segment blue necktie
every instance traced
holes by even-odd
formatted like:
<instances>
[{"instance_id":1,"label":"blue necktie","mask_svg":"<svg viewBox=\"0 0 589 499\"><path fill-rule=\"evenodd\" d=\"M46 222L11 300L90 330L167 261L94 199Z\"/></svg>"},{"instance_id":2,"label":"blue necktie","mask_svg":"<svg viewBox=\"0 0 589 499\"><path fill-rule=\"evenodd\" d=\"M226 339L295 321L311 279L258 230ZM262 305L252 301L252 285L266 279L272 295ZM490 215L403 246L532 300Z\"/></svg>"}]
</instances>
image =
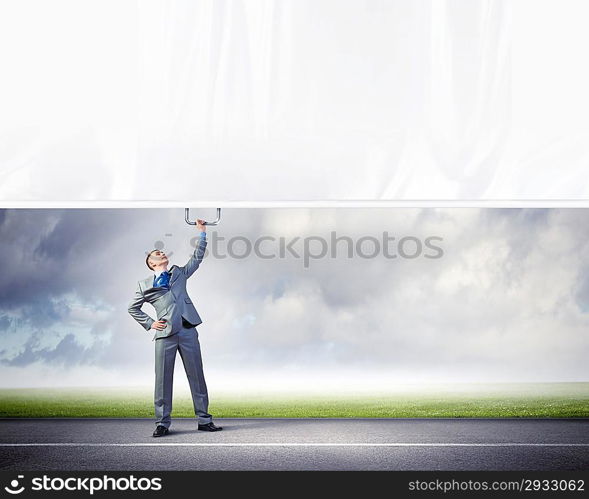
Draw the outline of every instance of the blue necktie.
<instances>
[{"instance_id":1,"label":"blue necktie","mask_svg":"<svg viewBox=\"0 0 589 499\"><path fill-rule=\"evenodd\" d=\"M170 273L167 271L163 271L154 281L154 287L169 287L169 283Z\"/></svg>"}]
</instances>

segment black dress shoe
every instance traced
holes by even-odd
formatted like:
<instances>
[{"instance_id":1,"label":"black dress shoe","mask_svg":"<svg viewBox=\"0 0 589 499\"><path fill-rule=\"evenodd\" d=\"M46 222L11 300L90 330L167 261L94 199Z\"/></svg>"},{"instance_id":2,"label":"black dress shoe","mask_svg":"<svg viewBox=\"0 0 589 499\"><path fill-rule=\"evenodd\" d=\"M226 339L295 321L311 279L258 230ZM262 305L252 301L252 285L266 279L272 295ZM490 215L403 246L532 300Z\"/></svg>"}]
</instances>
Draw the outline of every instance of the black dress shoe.
<instances>
[{"instance_id":1,"label":"black dress shoe","mask_svg":"<svg viewBox=\"0 0 589 499\"><path fill-rule=\"evenodd\" d=\"M215 426L213 422L209 422L211 423L203 424L199 424L198 426L198 430L213 432L216 431L221 431L223 427Z\"/></svg>"},{"instance_id":2,"label":"black dress shoe","mask_svg":"<svg viewBox=\"0 0 589 499\"><path fill-rule=\"evenodd\" d=\"M160 437L169 433L169 429L164 426L160 425L158 425L156 429L153 433L153 437Z\"/></svg>"}]
</instances>

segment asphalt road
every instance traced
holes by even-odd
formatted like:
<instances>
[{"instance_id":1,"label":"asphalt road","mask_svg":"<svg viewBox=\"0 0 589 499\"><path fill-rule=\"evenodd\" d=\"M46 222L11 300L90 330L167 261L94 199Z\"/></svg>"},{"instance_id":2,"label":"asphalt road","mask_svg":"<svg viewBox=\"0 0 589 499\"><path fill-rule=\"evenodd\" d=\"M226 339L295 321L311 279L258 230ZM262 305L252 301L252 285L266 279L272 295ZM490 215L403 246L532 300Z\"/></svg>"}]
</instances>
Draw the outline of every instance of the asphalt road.
<instances>
[{"instance_id":1,"label":"asphalt road","mask_svg":"<svg viewBox=\"0 0 589 499\"><path fill-rule=\"evenodd\" d=\"M0 469L21 471L70 470L368 470L589 470L589 419L239 419L216 419L215 423L224 427L224 431L213 433L197 431L194 419L174 419L168 436L155 439L150 435L155 427L151 419L0 419Z\"/></svg>"}]
</instances>

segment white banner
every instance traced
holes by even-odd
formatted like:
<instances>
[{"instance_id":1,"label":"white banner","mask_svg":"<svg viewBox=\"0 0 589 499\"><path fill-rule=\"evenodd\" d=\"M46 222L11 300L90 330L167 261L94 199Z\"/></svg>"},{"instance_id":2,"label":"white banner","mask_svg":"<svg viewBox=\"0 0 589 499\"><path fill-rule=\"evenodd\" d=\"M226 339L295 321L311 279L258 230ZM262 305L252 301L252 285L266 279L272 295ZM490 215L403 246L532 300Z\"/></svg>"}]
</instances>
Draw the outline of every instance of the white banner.
<instances>
[{"instance_id":1,"label":"white banner","mask_svg":"<svg viewBox=\"0 0 589 499\"><path fill-rule=\"evenodd\" d=\"M165 0L19 0L0 3L0 206L35 205L39 203L144 202L149 204L202 203L381 201L386 200L548 200L589 198L586 170L589 162L589 72L586 61L588 4L585 0Z\"/></svg>"}]
</instances>

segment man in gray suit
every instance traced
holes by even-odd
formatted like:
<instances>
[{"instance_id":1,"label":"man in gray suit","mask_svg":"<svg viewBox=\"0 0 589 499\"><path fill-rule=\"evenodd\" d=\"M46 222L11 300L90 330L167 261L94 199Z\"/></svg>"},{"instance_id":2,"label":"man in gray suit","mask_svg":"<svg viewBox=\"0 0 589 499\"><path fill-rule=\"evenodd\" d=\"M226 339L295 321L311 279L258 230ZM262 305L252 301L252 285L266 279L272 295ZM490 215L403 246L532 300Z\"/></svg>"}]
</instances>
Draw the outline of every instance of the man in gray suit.
<instances>
[{"instance_id":1,"label":"man in gray suit","mask_svg":"<svg viewBox=\"0 0 589 499\"><path fill-rule=\"evenodd\" d=\"M190 387L195 414L198 418L198 429L205 431L218 431L222 429L212 423L212 416L208 412L208 394L203 371L198 333L196 328L202 321L187 293L186 286L187 279L198 269L204 256L207 243L205 221L198 219L197 226L200 231L199 242L193 254L184 267L174 265L168 270L168 259L164 252L159 250L151 250L146 259L146 264L155 274L137 282L135 296L128 306L129 314L148 331L154 330L155 352L155 384L154 399L156 422L154 437L166 435L171 422L173 377L176 352L180 352ZM153 319L140 309L146 301L155 308L158 320Z\"/></svg>"}]
</instances>

